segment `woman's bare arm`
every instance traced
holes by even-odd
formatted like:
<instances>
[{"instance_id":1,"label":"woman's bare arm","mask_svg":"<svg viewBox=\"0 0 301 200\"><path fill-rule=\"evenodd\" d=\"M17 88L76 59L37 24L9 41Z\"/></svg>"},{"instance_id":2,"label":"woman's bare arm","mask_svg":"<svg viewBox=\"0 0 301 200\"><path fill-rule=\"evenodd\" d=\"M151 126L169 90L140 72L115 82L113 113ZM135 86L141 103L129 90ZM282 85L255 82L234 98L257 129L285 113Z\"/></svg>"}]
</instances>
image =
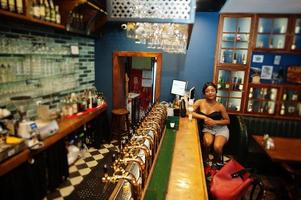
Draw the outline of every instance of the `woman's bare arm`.
<instances>
[{"instance_id":1,"label":"woman's bare arm","mask_svg":"<svg viewBox=\"0 0 301 200\"><path fill-rule=\"evenodd\" d=\"M209 117L207 117L204 115L198 113L197 111L200 110L201 102L200 98L199 100L196 101L193 105L193 109L192 116L197 119L202 119L204 120L208 118Z\"/></svg>"}]
</instances>

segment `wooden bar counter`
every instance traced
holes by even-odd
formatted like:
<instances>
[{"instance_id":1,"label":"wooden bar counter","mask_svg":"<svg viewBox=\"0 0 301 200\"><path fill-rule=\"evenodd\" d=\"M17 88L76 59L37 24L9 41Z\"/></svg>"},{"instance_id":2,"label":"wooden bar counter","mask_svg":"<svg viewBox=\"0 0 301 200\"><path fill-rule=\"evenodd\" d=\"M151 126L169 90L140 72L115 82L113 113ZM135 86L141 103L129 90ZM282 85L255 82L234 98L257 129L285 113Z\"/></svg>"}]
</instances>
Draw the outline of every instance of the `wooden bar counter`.
<instances>
[{"instance_id":1,"label":"wooden bar counter","mask_svg":"<svg viewBox=\"0 0 301 200\"><path fill-rule=\"evenodd\" d=\"M206 185L203 162L202 157L199 139L198 128L196 118L191 121L187 118L180 118L179 124L179 128L177 132L173 156L169 181L168 190L166 196L167 200L177 199L194 200L204 200L208 199L207 189Z\"/></svg>"},{"instance_id":2,"label":"wooden bar counter","mask_svg":"<svg viewBox=\"0 0 301 200\"><path fill-rule=\"evenodd\" d=\"M100 106L91 110L91 111L86 112L79 116L70 118L71 119L65 119L59 122L59 130L53 135L47 138L43 141L45 146L38 151L42 151L45 150L49 147L66 136L71 133L96 117L101 113L107 109L107 104L104 104ZM0 164L0 176L1 176L14 169L20 165L25 162L30 158L31 154L30 150L28 148L13 156Z\"/></svg>"}]
</instances>

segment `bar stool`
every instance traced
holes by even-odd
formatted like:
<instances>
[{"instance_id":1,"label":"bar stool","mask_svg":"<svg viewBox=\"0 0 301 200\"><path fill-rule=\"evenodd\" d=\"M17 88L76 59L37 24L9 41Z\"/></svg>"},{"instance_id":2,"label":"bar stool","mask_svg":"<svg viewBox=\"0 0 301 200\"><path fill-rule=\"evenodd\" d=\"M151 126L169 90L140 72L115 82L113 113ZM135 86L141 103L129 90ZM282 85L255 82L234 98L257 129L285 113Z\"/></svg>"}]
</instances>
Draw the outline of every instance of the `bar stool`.
<instances>
[{"instance_id":1,"label":"bar stool","mask_svg":"<svg viewBox=\"0 0 301 200\"><path fill-rule=\"evenodd\" d=\"M129 111L127 109L123 108L119 108L117 109L113 109L112 112L112 134L113 138L115 138L119 140L119 144L120 142L121 144L122 136L129 135L130 131L130 130Z\"/></svg>"}]
</instances>

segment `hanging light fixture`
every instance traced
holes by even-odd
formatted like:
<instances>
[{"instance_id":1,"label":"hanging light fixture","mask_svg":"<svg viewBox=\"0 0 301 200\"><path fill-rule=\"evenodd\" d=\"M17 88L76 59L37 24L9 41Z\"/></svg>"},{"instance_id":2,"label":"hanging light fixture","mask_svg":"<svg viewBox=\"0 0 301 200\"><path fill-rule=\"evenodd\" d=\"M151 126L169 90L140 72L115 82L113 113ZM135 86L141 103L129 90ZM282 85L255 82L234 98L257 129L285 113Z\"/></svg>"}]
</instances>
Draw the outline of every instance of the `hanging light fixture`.
<instances>
[{"instance_id":1,"label":"hanging light fixture","mask_svg":"<svg viewBox=\"0 0 301 200\"><path fill-rule=\"evenodd\" d=\"M108 19L112 21L125 21L129 23L123 24L121 28L126 29L127 37L133 39L137 43L146 44L148 48L159 49L171 53L186 53L186 50L188 42L188 32L189 24L194 23L196 3L196 0L107 0Z\"/></svg>"}]
</instances>

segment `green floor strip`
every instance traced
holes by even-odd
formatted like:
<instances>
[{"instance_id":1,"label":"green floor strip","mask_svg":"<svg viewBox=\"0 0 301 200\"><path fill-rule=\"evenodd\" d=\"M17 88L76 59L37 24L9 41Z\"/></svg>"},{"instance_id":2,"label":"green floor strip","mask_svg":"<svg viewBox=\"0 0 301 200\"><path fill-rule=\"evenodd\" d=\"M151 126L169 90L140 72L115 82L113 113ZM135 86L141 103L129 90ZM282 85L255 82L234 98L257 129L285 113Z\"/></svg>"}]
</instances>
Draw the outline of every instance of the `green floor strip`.
<instances>
[{"instance_id":1,"label":"green floor strip","mask_svg":"<svg viewBox=\"0 0 301 200\"><path fill-rule=\"evenodd\" d=\"M144 198L146 200L161 200L165 198L165 195L167 191L169 176L171 167L172 157L176 135L176 130L172 129L166 129L166 132L162 142L161 146L155 167L153 171L151 179Z\"/></svg>"}]
</instances>

